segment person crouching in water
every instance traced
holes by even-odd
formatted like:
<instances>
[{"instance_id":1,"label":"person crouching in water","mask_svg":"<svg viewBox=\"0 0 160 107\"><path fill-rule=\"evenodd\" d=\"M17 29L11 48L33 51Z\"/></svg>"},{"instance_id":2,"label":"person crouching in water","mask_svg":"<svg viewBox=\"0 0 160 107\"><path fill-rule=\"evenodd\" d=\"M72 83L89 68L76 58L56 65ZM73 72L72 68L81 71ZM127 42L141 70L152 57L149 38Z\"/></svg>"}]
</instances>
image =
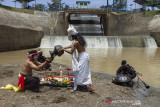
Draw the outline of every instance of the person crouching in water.
<instances>
[{"instance_id":1,"label":"person crouching in water","mask_svg":"<svg viewBox=\"0 0 160 107\"><path fill-rule=\"evenodd\" d=\"M39 82L40 82L38 77L36 77L32 76L32 71L33 69L39 71L46 65L51 62L51 59L47 58L46 59L43 63L39 63L36 59L36 54L37 56L38 52L37 50L33 50L28 52L28 58L30 59L26 60L26 61L23 66L22 69L19 74L19 80L18 87L20 83L21 85L22 90L30 90L34 92L38 92L39 90Z\"/></svg>"},{"instance_id":2,"label":"person crouching in water","mask_svg":"<svg viewBox=\"0 0 160 107\"><path fill-rule=\"evenodd\" d=\"M136 76L136 72L133 67L126 63L128 62L126 60L122 60L121 65L117 71L116 75L118 76L112 78L112 83L119 84L123 84L121 85L126 84L128 83L129 86L133 86L133 80Z\"/></svg>"},{"instance_id":3,"label":"person crouching in water","mask_svg":"<svg viewBox=\"0 0 160 107\"><path fill-rule=\"evenodd\" d=\"M74 88L74 90L81 90L81 87L89 85L89 90L87 91L93 92L91 91L95 91L93 87L91 79L91 75L89 63L89 57L88 53L85 52L86 42L84 38L78 34L78 33L74 28L73 26L70 26L67 31L68 31L68 36L69 40L73 41L72 42L72 45L67 46L62 49L64 51L70 54L72 54L72 71L76 72L75 73ZM77 60L76 53L76 49L78 52L78 58ZM72 49L69 50L65 50L69 48L70 48Z\"/></svg>"}]
</instances>

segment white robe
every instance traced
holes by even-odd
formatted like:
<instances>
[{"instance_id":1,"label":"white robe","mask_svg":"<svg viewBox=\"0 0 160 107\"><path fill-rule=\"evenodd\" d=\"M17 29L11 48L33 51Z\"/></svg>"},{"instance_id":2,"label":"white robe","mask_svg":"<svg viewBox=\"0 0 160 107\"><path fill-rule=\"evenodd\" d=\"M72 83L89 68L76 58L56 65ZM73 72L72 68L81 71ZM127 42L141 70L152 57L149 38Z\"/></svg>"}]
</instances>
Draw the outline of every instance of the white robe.
<instances>
[{"instance_id":1,"label":"white robe","mask_svg":"<svg viewBox=\"0 0 160 107\"><path fill-rule=\"evenodd\" d=\"M78 69L75 71L74 88L74 90L76 90L78 85L87 85L92 84L91 77L89 62L89 57L88 53L85 52L79 53L78 58L78 60L74 58L76 58L76 54L75 51L72 55L72 70L74 66L75 67ZM76 62L76 64L73 63ZM78 62L78 66L77 64ZM74 41L73 42L74 44Z\"/></svg>"}]
</instances>

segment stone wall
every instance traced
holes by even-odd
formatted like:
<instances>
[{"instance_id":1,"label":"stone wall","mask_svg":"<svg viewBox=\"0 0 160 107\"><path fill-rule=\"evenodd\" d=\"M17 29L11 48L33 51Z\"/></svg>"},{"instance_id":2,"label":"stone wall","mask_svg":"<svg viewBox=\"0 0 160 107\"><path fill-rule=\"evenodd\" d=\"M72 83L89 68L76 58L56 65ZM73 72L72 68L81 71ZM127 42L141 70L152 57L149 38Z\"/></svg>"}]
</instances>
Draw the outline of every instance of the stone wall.
<instances>
[{"instance_id":1,"label":"stone wall","mask_svg":"<svg viewBox=\"0 0 160 107\"><path fill-rule=\"evenodd\" d=\"M37 15L22 13L10 11L0 8L0 20L1 18L0 23L0 25L4 25L16 27L21 28L25 28L35 30L42 31L43 29L43 24L39 18L40 17L35 16Z\"/></svg>"},{"instance_id":2,"label":"stone wall","mask_svg":"<svg viewBox=\"0 0 160 107\"><path fill-rule=\"evenodd\" d=\"M35 48L39 46L40 45L40 41L43 36L44 36L43 29L43 24L40 19L36 16L32 14L19 13L17 12L10 11L0 8L0 33L0 51L5 51L21 49L31 48Z\"/></svg>"},{"instance_id":3,"label":"stone wall","mask_svg":"<svg viewBox=\"0 0 160 107\"><path fill-rule=\"evenodd\" d=\"M154 38L159 48L160 46L160 32L151 32L150 35L151 36Z\"/></svg>"},{"instance_id":4,"label":"stone wall","mask_svg":"<svg viewBox=\"0 0 160 107\"><path fill-rule=\"evenodd\" d=\"M59 36L66 35L65 22L65 15L64 11L62 11L56 12L58 11L52 12L47 12L35 11L34 14L40 19L43 24L43 28L45 36L46 35L55 36Z\"/></svg>"},{"instance_id":5,"label":"stone wall","mask_svg":"<svg viewBox=\"0 0 160 107\"><path fill-rule=\"evenodd\" d=\"M42 38L44 34L43 31L39 31L23 28L18 28L4 25L0 25L0 51L7 51L21 49L32 48L39 47L41 39Z\"/></svg>"},{"instance_id":6,"label":"stone wall","mask_svg":"<svg viewBox=\"0 0 160 107\"><path fill-rule=\"evenodd\" d=\"M109 17L108 34L108 36L129 36L140 35L138 36L145 35L149 35L152 30L151 29L149 26L150 24L149 22L153 20L154 17L152 16L148 16L150 17L144 16L144 14L143 13L129 14L123 15L119 15L112 13L111 13Z\"/></svg>"}]
</instances>

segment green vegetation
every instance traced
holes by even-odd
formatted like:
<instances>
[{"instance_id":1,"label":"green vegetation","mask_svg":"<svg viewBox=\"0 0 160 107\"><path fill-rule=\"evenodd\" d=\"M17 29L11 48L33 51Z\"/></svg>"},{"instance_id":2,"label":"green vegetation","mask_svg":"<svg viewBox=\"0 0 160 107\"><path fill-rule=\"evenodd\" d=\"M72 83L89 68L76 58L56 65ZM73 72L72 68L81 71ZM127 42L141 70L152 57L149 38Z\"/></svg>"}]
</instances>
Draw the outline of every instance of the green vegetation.
<instances>
[{"instance_id":1,"label":"green vegetation","mask_svg":"<svg viewBox=\"0 0 160 107\"><path fill-rule=\"evenodd\" d=\"M0 8L2 8L12 11L19 12L23 13L34 14L34 10L24 9L11 7L2 5L0 5Z\"/></svg>"},{"instance_id":2,"label":"green vegetation","mask_svg":"<svg viewBox=\"0 0 160 107\"><path fill-rule=\"evenodd\" d=\"M160 10L156 10L154 11L147 11L143 12L145 13L145 16L150 16L159 15L160 14ZM130 14L134 13L133 14L136 12L117 12L119 15Z\"/></svg>"},{"instance_id":3,"label":"green vegetation","mask_svg":"<svg viewBox=\"0 0 160 107\"><path fill-rule=\"evenodd\" d=\"M132 13L130 12L118 12L119 15L130 14Z\"/></svg>"},{"instance_id":4,"label":"green vegetation","mask_svg":"<svg viewBox=\"0 0 160 107\"><path fill-rule=\"evenodd\" d=\"M145 11L145 16L152 16L160 14L160 10L157 10L153 11Z\"/></svg>"},{"instance_id":5,"label":"green vegetation","mask_svg":"<svg viewBox=\"0 0 160 107\"><path fill-rule=\"evenodd\" d=\"M114 6L115 6L115 9L122 10L120 9L125 9L127 5L127 1L125 0L117 0Z\"/></svg>"},{"instance_id":6,"label":"green vegetation","mask_svg":"<svg viewBox=\"0 0 160 107\"><path fill-rule=\"evenodd\" d=\"M150 6L154 8L155 7L160 8L160 0L146 0L147 2L147 6Z\"/></svg>"},{"instance_id":7,"label":"green vegetation","mask_svg":"<svg viewBox=\"0 0 160 107\"><path fill-rule=\"evenodd\" d=\"M36 4L36 10L43 11L44 8L45 10L45 5L43 4Z\"/></svg>"}]
</instances>

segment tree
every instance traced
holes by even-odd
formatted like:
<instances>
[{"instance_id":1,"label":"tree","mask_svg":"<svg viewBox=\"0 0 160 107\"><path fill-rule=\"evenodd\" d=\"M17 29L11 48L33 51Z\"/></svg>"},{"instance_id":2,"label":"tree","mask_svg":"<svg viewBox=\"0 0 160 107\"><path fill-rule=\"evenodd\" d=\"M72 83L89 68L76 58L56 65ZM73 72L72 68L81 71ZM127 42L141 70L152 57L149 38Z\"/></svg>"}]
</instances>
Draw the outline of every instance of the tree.
<instances>
[{"instance_id":1,"label":"tree","mask_svg":"<svg viewBox=\"0 0 160 107\"><path fill-rule=\"evenodd\" d=\"M109 6L105 5L107 6L102 5L101 7L100 5L100 8L110 10L112 10L113 6L112 8L112 5L107 5Z\"/></svg>"},{"instance_id":2,"label":"tree","mask_svg":"<svg viewBox=\"0 0 160 107\"><path fill-rule=\"evenodd\" d=\"M151 6L152 8L153 11L154 9L154 7L160 8L160 0L146 0L147 6Z\"/></svg>"},{"instance_id":3,"label":"tree","mask_svg":"<svg viewBox=\"0 0 160 107\"><path fill-rule=\"evenodd\" d=\"M53 3L48 3L49 9L52 10L60 10L62 7L63 5L64 4L60 2L63 0L52 0Z\"/></svg>"},{"instance_id":4,"label":"tree","mask_svg":"<svg viewBox=\"0 0 160 107\"><path fill-rule=\"evenodd\" d=\"M2 4L2 2L6 1L4 0L0 0L0 4Z\"/></svg>"},{"instance_id":5,"label":"tree","mask_svg":"<svg viewBox=\"0 0 160 107\"><path fill-rule=\"evenodd\" d=\"M27 8L27 3L32 2L30 1L35 1L33 0L14 0L19 2L22 3L22 8ZM28 8L29 8L29 7L28 6Z\"/></svg>"},{"instance_id":6,"label":"tree","mask_svg":"<svg viewBox=\"0 0 160 107\"><path fill-rule=\"evenodd\" d=\"M22 3L22 8L27 8L27 3L28 2L24 1Z\"/></svg>"},{"instance_id":7,"label":"tree","mask_svg":"<svg viewBox=\"0 0 160 107\"><path fill-rule=\"evenodd\" d=\"M41 10L45 9L45 5L43 4L36 4L36 10L38 10L43 11Z\"/></svg>"},{"instance_id":8,"label":"tree","mask_svg":"<svg viewBox=\"0 0 160 107\"><path fill-rule=\"evenodd\" d=\"M69 5L65 5L64 9L67 10L70 8Z\"/></svg>"},{"instance_id":9,"label":"tree","mask_svg":"<svg viewBox=\"0 0 160 107\"><path fill-rule=\"evenodd\" d=\"M117 0L117 1L114 6L117 10L120 10L125 8L127 3L127 0Z\"/></svg>"}]
</instances>

